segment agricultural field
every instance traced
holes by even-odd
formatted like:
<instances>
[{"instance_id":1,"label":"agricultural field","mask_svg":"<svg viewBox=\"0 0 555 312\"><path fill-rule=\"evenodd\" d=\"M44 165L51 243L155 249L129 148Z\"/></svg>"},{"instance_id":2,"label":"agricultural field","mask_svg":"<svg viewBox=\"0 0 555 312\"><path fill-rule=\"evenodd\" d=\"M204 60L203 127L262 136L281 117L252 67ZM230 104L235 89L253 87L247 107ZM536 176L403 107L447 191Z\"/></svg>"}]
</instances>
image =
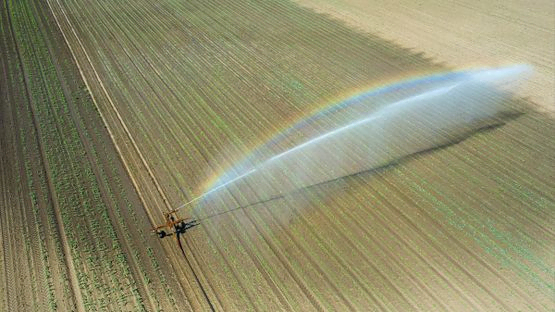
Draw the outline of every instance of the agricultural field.
<instances>
[{"instance_id":1,"label":"agricultural field","mask_svg":"<svg viewBox=\"0 0 555 312\"><path fill-rule=\"evenodd\" d=\"M301 5L341 21L361 31L373 33L406 47L418 50L428 57L440 60L444 63L459 68L463 67L515 63L525 63L534 66L535 74L519 94L532 100L536 109L553 115L555 110L555 60L552 56L555 52L555 7L550 0L529 1L477 1L473 0L455 1L374 1L370 2L363 0L327 0L323 1L305 0L295 0Z\"/></svg>"},{"instance_id":2,"label":"agricultural field","mask_svg":"<svg viewBox=\"0 0 555 312\"><path fill-rule=\"evenodd\" d=\"M0 220L2 253L0 259L0 311L169 311L353 311L391 310L396 311L550 311L555 309L555 139L555 121L551 113L554 64L548 53L554 48L555 14L547 7L533 24L534 12L524 11L519 21L547 38L544 45L518 49L512 58L496 59L492 49L481 61L470 40L454 31L452 38L435 19L412 18L408 6L373 11L355 1L252 1L220 0L162 1L4 0L1 8L0 147ZM403 158L395 164L339 178L258 202L243 203L255 191L245 188L240 195L195 201L216 179L260 146L298 121L361 90L370 90L405 79L479 65L496 65L502 61L532 63L540 74L531 77L527 88L512 99L522 110L502 125L475 133L461 142ZM154 225L164 222L163 213L181 206L180 215L197 219L200 223L186 232L178 245L173 237L160 240L149 231ZM401 25L400 17L422 30L421 36L402 36L386 28ZM503 48L503 34L489 33L478 38L499 38L498 46ZM434 50L432 38L450 43ZM439 16L449 9L442 7L428 14ZM494 16L490 7L480 7L486 16ZM485 22L483 31L501 31Z\"/></svg>"},{"instance_id":3,"label":"agricultural field","mask_svg":"<svg viewBox=\"0 0 555 312\"><path fill-rule=\"evenodd\" d=\"M41 1L2 1L1 22L2 81L1 86L1 205L1 225L2 239L0 311L30 311L149 310L178 309L183 306L188 306L172 268L158 255L163 254L163 247L143 229L149 222L140 202L121 164L117 153L100 118L50 12Z\"/></svg>"}]
</instances>

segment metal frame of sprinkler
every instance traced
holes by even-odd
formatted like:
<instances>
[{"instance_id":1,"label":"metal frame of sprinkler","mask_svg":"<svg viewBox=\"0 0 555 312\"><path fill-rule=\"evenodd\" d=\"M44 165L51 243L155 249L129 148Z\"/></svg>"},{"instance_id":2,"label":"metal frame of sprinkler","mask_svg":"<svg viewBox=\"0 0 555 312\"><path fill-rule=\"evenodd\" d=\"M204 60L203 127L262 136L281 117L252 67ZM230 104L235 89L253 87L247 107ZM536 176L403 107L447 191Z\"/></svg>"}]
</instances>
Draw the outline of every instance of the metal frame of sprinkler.
<instances>
[{"instance_id":1,"label":"metal frame of sprinkler","mask_svg":"<svg viewBox=\"0 0 555 312\"><path fill-rule=\"evenodd\" d=\"M175 235L178 240L178 235L185 234L186 230L198 225L198 221L194 219L190 218L180 218L177 214L178 209L175 209L164 213L164 216L166 223L158 225L151 230L161 238L165 238L163 237ZM170 231L169 234L166 230Z\"/></svg>"}]
</instances>

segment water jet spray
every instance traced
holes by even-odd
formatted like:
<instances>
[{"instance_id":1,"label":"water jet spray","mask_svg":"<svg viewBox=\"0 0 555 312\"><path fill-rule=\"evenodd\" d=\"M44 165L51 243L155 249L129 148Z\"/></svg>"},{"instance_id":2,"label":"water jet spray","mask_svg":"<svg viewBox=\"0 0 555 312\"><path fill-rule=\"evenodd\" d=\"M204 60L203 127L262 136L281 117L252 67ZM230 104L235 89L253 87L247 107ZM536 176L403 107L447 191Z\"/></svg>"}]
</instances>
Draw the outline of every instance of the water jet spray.
<instances>
[{"instance_id":1,"label":"water jet spray","mask_svg":"<svg viewBox=\"0 0 555 312\"><path fill-rule=\"evenodd\" d=\"M341 103L340 107L317 113L294 125L253 152L253 154L231 168L200 195L176 208L181 209L199 201L209 206L211 200L225 203L233 199L233 208L217 208L202 219L276 198L300 189L343 177L385 166L410 155L454 142L472 134L475 130L504 122L502 115L516 109L511 104L512 93L518 82L532 70L526 64L506 67L460 72L433 76L437 79L417 79L395 85L397 90L409 85L416 91L396 98L396 94L384 92L371 92L357 96L356 100L348 99ZM307 139L270 156L261 156L287 140L290 135L299 134ZM320 133L313 134L316 122L321 129Z\"/></svg>"}]
</instances>

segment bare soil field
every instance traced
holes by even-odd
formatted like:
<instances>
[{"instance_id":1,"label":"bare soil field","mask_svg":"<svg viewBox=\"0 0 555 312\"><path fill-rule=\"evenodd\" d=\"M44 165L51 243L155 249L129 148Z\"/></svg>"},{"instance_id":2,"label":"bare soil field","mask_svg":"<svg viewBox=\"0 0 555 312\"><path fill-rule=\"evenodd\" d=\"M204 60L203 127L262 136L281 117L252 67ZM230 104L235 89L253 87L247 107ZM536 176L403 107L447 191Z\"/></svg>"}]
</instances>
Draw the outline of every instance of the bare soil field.
<instances>
[{"instance_id":1,"label":"bare soil field","mask_svg":"<svg viewBox=\"0 0 555 312\"><path fill-rule=\"evenodd\" d=\"M158 1L6 0L2 2L2 57L0 135L1 238L0 277L0 310L60 310L337 311L549 311L554 309L555 225L555 121L546 113L528 109L502 126L482 131L461 142L413 156L388 167L360 173L299 190L262 203L241 207L239 198L188 206L180 213L191 214L201 222L181 237L182 250L173 238L158 240L149 230L164 219L161 214L200 195L207 179L217 176L276 133L341 96L404 79L487 62L522 62L518 59L466 58L440 51L436 54L358 20L353 10L354 2L335 8L336 3L323 4L315 10L285 0L241 1L222 0ZM540 76L518 101L549 109L548 73L554 69L546 50L537 49ZM422 26L431 39L457 40L470 51L473 44L449 36L433 19L411 18L406 5L396 11L376 4L376 11L356 13L403 19ZM550 14L538 12L538 31L549 33ZM480 11L492 19L489 7ZM233 208L215 215L223 207ZM245 188L244 198L253 195Z\"/></svg>"},{"instance_id":2,"label":"bare soil field","mask_svg":"<svg viewBox=\"0 0 555 312\"><path fill-rule=\"evenodd\" d=\"M437 61L456 68L490 66L511 63L524 63L533 65L536 72L520 95L531 99L540 111L555 112L555 48L555 5L550 0L532 1L478 1L474 0L454 1L398 1L332 0L321 1L307 0L295 0L298 4L342 21L359 30L373 34L419 52Z\"/></svg>"}]
</instances>

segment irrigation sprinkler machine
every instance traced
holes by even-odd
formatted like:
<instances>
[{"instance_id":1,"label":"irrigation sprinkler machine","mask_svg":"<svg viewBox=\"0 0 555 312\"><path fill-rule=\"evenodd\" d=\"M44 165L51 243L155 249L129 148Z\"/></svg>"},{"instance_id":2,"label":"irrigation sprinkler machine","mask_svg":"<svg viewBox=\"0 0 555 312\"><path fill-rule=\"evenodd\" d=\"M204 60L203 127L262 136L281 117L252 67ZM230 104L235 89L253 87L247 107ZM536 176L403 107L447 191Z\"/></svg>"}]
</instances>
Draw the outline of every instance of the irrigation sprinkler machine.
<instances>
[{"instance_id":1,"label":"irrigation sprinkler machine","mask_svg":"<svg viewBox=\"0 0 555 312\"><path fill-rule=\"evenodd\" d=\"M186 230L191 228L199 224L197 220L190 218L180 218L177 213L179 208L169 211L164 213L165 223L157 226L152 229L153 232L157 234L159 238L163 238L167 236L175 235L178 239L180 234L185 234Z\"/></svg>"},{"instance_id":2,"label":"irrigation sprinkler machine","mask_svg":"<svg viewBox=\"0 0 555 312\"><path fill-rule=\"evenodd\" d=\"M264 194L257 203L248 203L248 206L278 198L290 192L355 174L383 167L413 154L457 142L488 126L503 124L502 116L517 111L506 100L512 96L513 88L531 72L531 67L523 64L504 67L441 74L401 82L394 85L356 95L300 121L256 150L272 150L275 145L285 140L289 134L302 133L307 128L307 140L269 158L265 152L254 153L229 171L233 174L224 174L213 187L199 196L164 214L165 223L152 229L161 238L174 234L179 242L179 236L202 221L220 214L205 217L199 220L188 218L181 218L176 214L179 210L218 191L235 192L231 185L246 184L255 194ZM313 124L320 128L324 119L328 124L316 135L308 135ZM264 180L275 181L270 185L259 182ZM321 169L330 167L336 168L325 173ZM224 213L246 207L240 205Z\"/></svg>"}]
</instances>

